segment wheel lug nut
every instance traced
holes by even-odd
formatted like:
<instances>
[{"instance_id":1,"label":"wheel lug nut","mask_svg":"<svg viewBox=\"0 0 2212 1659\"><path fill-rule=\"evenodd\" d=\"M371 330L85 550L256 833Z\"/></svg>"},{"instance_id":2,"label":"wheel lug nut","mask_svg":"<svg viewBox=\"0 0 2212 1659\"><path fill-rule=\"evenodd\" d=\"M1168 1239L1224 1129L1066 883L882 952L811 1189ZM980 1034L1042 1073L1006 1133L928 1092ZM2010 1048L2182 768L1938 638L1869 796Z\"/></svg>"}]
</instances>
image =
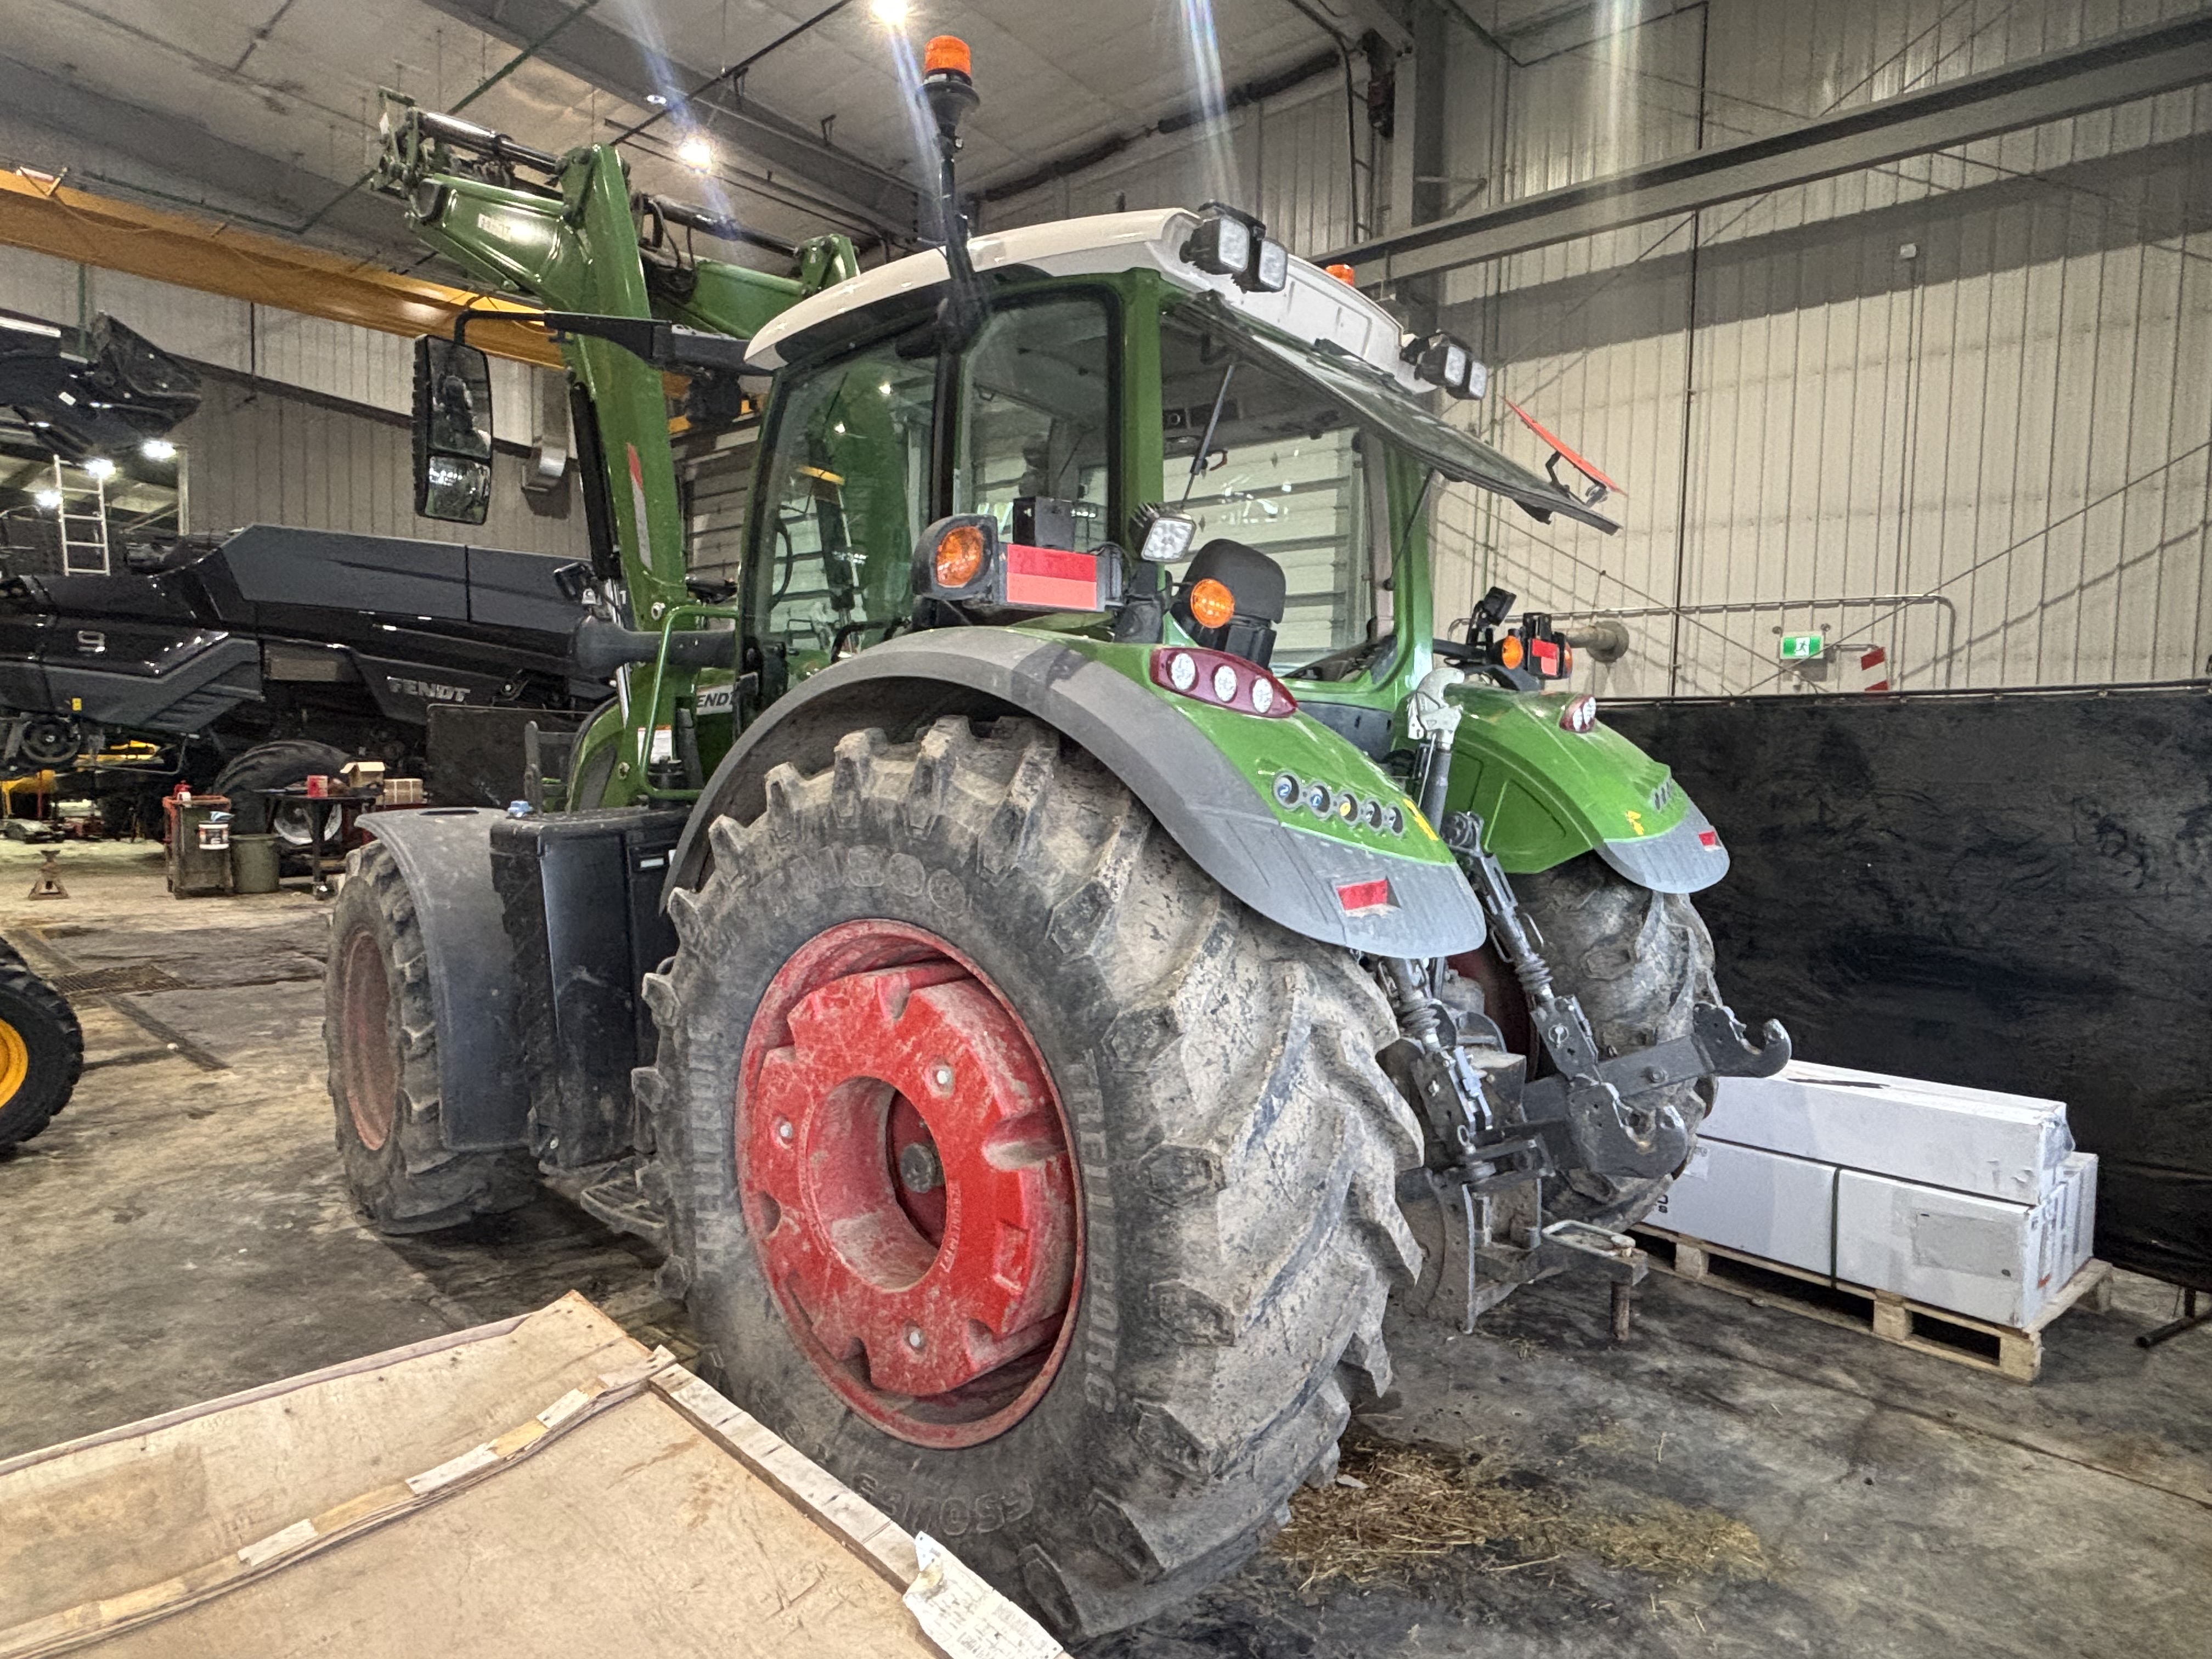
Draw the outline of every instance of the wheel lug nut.
<instances>
[{"instance_id":1,"label":"wheel lug nut","mask_svg":"<svg viewBox=\"0 0 2212 1659\"><path fill-rule=\"evenodd\" d=\"M780 1119L776 1123L775 1133L779 1142L787 1145L793 1141L794 1129L790 1121Z\"/></svg>"},{"instance_id":2,"label":"wheel lug nut","mask_svg":"<svg viewBox=\"0 0 2212 1659\"><path fill-rule=\"evenodd\" d=\"M939 1156L933 1148L926 1143L915 1142L906 1146L899 1154L897 1167L901 1182L911 1193L920 1194L935 1190L944 1184L944 1174Z\"/></svg>"},{"instance_id":3,"label":"wheel lug nut","mask_svg":"<svg viewBox=\"0 0 2212 1659\"><path fill-rule=\"evenodd\" d=\"M919 1327L909 1325L905 1332L905 1340L909 1348L917 1352L925 1348L927 1340L925 1334Z\"/></svg>"}]
</instances>

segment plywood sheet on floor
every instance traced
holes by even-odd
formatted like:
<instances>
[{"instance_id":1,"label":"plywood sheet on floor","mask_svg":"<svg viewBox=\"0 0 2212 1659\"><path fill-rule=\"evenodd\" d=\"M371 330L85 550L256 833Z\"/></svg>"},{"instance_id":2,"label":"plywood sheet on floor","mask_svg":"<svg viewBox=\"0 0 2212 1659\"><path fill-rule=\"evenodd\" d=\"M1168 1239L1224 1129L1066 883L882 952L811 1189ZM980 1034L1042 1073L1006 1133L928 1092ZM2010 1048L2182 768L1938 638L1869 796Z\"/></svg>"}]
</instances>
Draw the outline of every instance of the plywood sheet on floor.
<instances>
[{"instance_id":1,"label":"plywood sheet on floor","mask_svg":"<svg viewBox=\"0 0 2212 1659\"><path fill-rule=\"evenodd\" d=\"M708 1652L744 1659L801 1653L942 1659L902 1597L917 1573L914 1540L674 1364L665 1352L648 1352L580 1297L520 1320L364 1360L0 1464L0 1655L82 1652L118 1659L232 1659L319 1651L395 1659L434 1651L450 1659ZM1018 1651L1056 1653L1041 1640Z\"/></svg>"}]
</instances>

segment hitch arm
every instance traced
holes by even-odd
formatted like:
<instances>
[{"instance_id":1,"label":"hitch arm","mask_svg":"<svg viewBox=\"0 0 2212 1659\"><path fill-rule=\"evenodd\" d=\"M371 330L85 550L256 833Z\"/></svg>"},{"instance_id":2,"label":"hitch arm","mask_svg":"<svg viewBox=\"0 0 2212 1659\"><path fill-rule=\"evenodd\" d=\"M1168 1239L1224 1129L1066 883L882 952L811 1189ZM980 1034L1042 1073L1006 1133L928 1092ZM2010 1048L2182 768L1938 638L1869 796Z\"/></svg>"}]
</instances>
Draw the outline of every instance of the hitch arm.
<instances>
[{"instance_id":1,"label":"hitch arm","mask_svg":"<svg viewBox=\"0 0 2212 1659\"><path fill-rule=\"evenodd\" d=\"M1755 1042L1727 1006L1700 1002L1693 1006L1692 1030L1684 1036L1598 1062L1595 1076L1615 1089L1625 1098L1707 1077L1770 1077L1780 1072L1792 1056L1792 1039L1778 1020L1765 1021Z\"/></svg>"}]
</instances>

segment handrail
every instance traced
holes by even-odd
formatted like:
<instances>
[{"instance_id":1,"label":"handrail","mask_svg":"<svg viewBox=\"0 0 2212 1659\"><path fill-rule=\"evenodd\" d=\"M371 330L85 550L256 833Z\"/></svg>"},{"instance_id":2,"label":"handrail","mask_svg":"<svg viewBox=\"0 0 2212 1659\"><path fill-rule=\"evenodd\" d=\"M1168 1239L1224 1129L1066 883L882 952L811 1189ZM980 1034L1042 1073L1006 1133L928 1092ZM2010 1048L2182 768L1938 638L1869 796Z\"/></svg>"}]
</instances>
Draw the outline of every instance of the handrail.
<instances>
[{"instance_id":1,"label":"handrail","mask_svg":"<svg viewBox=\"0 0 2212 1659\"><path fill-rule=\"evenodd\" d=\"M660 640L654 662L651 693L647 701L647 718L642 726L634 725L629 734L644 795L653 800L696 801L702 793L702 789L662 789L651 783L649 755L665 672L672 635L679 619L727 619L740 623L744 612L738 607L687 601L668 607L661 619Z\"/></svg>"}]
</instances>

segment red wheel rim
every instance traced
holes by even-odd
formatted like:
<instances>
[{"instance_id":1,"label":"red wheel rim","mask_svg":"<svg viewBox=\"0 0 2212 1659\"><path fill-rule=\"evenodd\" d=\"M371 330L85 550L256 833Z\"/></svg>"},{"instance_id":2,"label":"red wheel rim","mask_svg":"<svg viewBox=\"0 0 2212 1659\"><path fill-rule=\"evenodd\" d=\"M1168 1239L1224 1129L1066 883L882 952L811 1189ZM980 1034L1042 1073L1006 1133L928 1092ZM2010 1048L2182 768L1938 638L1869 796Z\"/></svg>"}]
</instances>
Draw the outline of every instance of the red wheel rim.
<instances>
[{"instance_id":1,"label":"red wheel rim","mask_svg":"<svg viewBox=\"0 0 2212 1659\"><path fill-rule=\"evenodd\" d=\"M830 928L798 951L772 980L746 1040L736 1104L738 1175L747 1223L774 1296L798 1345L841 1397L878 1428L915 1444L949 1449L979 1443L1008 1430L1043 1396L1066 1352L1080 1275L1080 1223L1065 1115L1037 1048L1013 1006L971 961L936 935L904 923L870 919Z\"/></svg>"},{"instance_id":2,"label":"red wheel rim","mask_svg":"<svg viewBox=\"0 0 2212 1659\"><path fill-rule=\"evenodd\" d=\"M340 981L343 1049L342 1084L345 1103L358 1138L369 1151L380 1151L392 1131L397 1115L397 1067L389 1023L390 994L380 949L374 933L366 928L356 931L346 943Z\"/></svg>"}]
</instances>

